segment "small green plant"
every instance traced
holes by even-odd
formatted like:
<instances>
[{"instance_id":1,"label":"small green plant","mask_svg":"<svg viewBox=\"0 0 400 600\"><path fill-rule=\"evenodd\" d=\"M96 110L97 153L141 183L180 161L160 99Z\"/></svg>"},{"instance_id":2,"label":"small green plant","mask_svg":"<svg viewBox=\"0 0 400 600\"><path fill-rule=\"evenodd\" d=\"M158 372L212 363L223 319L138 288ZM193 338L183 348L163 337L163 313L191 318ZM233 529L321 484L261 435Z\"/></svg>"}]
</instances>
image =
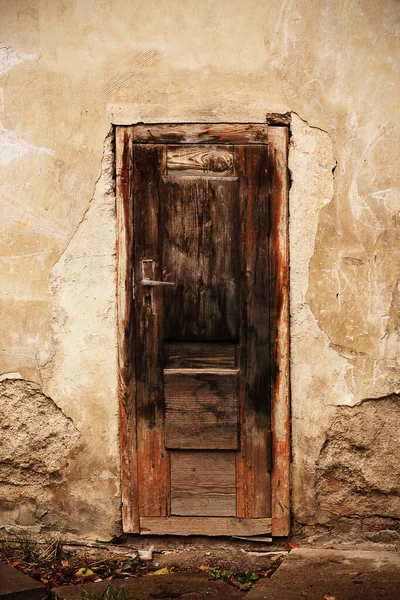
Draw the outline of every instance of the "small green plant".
<instances>
[{"instance_id":1,"label":"small green plant","mask_svg":"<svg viewBox=\"0 0 400 600\"><path fill-rule=\"evenodd\" d=\"M231 570L223 570L218 567L214 567L209 573L212 578L216 580L219 580L228 581L231 576L233 575L233 571Z\"/></svg>"},{"instance_id":2,"label":"small green plant","mask_svg":"<svg viewBox=\"0 0 400 600\"><path fill-rule=\"evenodd\" d=\"M81 600L127 600L125 592L124 587L118 587L112 586L111 581L110 581L105 588L102 593L91 593L84 589L81 595Z\"/></svg>"},{"instance_id":3,"label":"small green plant","mask_svg":"<svg viewBox=\"0 0 400 600\"><path fill-rule=\"evenodd\" d=\"M240 589L243 591L249 591L258 580L259 579L259 575L253 571L249 570L246 570L244 574L236 576L237 581L241 584Z\"/></svg>"}]
</instances>

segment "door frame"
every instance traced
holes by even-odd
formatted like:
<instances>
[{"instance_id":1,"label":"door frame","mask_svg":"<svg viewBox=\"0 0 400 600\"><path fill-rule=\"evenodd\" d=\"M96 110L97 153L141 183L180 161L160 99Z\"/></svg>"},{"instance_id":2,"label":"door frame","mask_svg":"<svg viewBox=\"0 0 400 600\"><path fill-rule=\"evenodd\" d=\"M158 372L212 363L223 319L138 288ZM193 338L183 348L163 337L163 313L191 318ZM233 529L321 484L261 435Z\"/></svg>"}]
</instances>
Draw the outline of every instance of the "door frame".
<instances>
[{"instance_id":1,"label":"door frame","mask_svg":"<svg viewBox=\"0 0 400 600\"><path fill-rule=\"evenodd\" d=\"M117 251L117 312L119 421L121 465L122 525L124 533L139 533L137 457L134 353L133 286L133 245L134 241L133 218L133 141L167 143L192 142L191 132L199 130L203 143L217 143L219 135L228 130L235 135L235 142L244 144L258 143L253 131L265 131L264 139L257 138L259 143L268 143L269 158L274 166L271 182L271 196L275 199L269 239L271 279L270 313L274 316L270 321L272 343L270 348L272 363L277 365L276 375L271 384L271 406L272 452L273 460L271 484L272 513L271 520L271 536L287 536L290 531L290 398L289 375L289 278L288 199L289 195L288 150L289 129L288 125L268 125L264 123L197 124L193 123L160 125L139 123L128 126L115 126Z\"/></svg>"}]
</instances>

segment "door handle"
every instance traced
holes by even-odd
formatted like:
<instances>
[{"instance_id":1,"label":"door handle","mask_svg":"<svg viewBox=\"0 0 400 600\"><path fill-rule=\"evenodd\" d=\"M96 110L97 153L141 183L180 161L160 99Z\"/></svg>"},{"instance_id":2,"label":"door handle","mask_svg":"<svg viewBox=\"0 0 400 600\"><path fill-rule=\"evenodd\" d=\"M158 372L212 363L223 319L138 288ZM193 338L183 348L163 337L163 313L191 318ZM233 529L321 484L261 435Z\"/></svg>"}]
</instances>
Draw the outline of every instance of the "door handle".
<instances>
[{"instance_id":1,"label":"door handle","mask_svg":"<svg viewBox=\"0 0 400 600\"><path fill-rule=\"evenodd\" d=\"M174 282L169 282L153 280L147 277L143 278L141 282L142 286L153 287L172 286L176 286Z\"/></svg>"}]
</instances>

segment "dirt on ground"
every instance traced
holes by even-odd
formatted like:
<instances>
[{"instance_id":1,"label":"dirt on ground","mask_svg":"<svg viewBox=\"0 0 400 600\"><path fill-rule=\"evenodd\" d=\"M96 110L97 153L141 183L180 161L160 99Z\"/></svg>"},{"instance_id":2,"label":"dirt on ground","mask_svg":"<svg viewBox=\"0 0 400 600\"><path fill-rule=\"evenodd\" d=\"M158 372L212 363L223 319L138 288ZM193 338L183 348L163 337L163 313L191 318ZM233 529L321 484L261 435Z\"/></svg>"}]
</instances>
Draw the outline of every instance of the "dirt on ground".
<instances>
[{"instance_id":1,"label":"dirt on ground","mask_svg":"<svg viewBox=\"0 0 400 600\"><path fill-rule=\"evenodd\" d=\"M49 541L39 541L27 538L13 537L0 542L0 560L6 563L45 585L48 590L57 587L136 578L144 576L165 575L185 571L198 572L208 576L210 580L223 581L242 591L249 591L259 579L271 576L283 560L286 552L261 552L244 550L237 546L232 550L203 548L199 550L187 548L174 550L160 551L145 550L139 551L132 547L114 546L97 548L77 547L62 544L59 538L54 538Z\"/></svg>"}]
</instances>

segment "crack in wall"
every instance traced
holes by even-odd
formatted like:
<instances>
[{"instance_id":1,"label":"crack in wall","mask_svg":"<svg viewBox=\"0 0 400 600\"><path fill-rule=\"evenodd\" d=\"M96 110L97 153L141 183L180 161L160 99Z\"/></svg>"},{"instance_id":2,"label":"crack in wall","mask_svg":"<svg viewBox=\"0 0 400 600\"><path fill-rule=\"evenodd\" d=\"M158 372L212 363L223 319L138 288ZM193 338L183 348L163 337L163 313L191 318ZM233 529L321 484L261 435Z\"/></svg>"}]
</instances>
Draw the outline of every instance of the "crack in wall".
<instances>
[{"instance_id":1,"label":"crack in wall","mask_svg":"<svg viewBox=\"0 0 400 600\"><path fill-rule=\"evenodd\" d=\"M82 532L94 527L105 537L117 535L120 507L118 426L116 314L116 240L114 131L112 127L105 139L100 174L96 181L93 194L67 245L52 268L49 280L53 299L52 320L53 342L50 355L42 362L41 371L46 392L56 399L62 409L70 415L81 434L82 451L74 456L68 480L54 490L54 504L72 528ZM57 521L52 511L46 519L54 525ZM88 494L86 484L88 480L92 483Z\"/></svg>"},{"instance_id":2,"label":"crack in wall","mask_svg":"<svg viewBox=\"0 0 400 600\"><path fill-rule=\"evenodd\" d=\"M104 178L104 168L106 164L108 169L110 169L109 160L106 159L110 153L114 153L114 129L112 126L105 139L101 164L100 172L94 183L93 191L86 208L82 216L71 235L68 243L57 259L52 268L51 271L52 272L55 266L60 262L64 255L68 250L69 246L87 217L89 211L94 198L96 194L96 189L97 189L101 179ZM86 255L74 256L73 259L77 259L85 257ZM113 193L115 194L115 185L114 183ZM109 256L109 254L100 255L99 256ZM115 181L115 172L112 177ZM116 170L114 165L110 168ZM51 272L50 274L50 284L51 286ZM115 256L115 253L111 254Z\"/></svg>"}]
</instances>

